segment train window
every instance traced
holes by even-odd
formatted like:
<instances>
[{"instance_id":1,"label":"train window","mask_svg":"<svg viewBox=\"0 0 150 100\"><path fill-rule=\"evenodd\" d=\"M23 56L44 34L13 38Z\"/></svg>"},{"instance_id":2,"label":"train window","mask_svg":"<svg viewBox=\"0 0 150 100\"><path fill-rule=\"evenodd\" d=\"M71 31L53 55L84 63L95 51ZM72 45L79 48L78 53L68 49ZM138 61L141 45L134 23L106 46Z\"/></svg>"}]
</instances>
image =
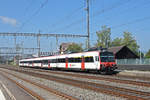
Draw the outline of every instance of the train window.
<instances>
[{"instance_id":1,"label":"train window","mask_svg":"<svg viewBox=\"0 0 150 100\"><path fill-rule=\"evenodd\" d=\"M61 61L61 59L58 59L58 63L62 62Z\"/></svg>"},{"instance_id":2,"label":"train window","mask_svg":"<svg viewBox=\"0 0 150 100\"><path fill-rule=\"evenodd\" d=\"M34 63L38 63L38 61L33 61Z\"/></svg>"},{"instance_id":3,"label":"train window","mask_svg":"<svg viewBox=\"0 0 150 100\"><path fill-rule=\"evenodd\" d=\"M81 58L70 58L67 60L71 63L77 63L81 62Z\"/></svg>"},{"instance_id":4,"label":"train window","mask_svg":"<svg viewBox=\"0 0 150 100\"><path fill-rule=\"evenodd\" d=\"M43 63L43 61L39 60L38 63Z\"/></svg>"},{"instance_id":5,"label":"train window","mask_svg":"<svg viewBox=\"0 0 150 100\"><path fill-rule=\"evenodd\" d=\"M68 58L68 62L71 63L81 63L81 58Z\"/></svg>"},{"instance_id":6,"label":"train window","mask_svg":"<svg viewBox=\"0 0 150 100\"><path fill-rule=\"evenodd\" d=\"M73 58L76 60L74 62L78 63L81 62L81 58Z\"/></svg>"},{"instance_id":7,"label":"train window","mask_svg":"<svg viewBox=\"0 0 150 100\"><path fill-rule=\"evenodd\" d=\"M56 63L56 59L52 59L51 62L52 63Z\"/></svg>"},{"instance_id":8,"label":"train window","mask_svg":"<svg viewBox=\"0 0 150 100\"><path fill-rule=\"evenodd\" d=\"M99 56L96 56L95 59L95 61L99 61Z\"/></svg>"},{"instance_id":9,"label":"train window","mask_svg":"<svg viewBox=\"0 0 150 100\"><path fill-rule=\"evenodd\" d=\"M23 63L29 63L27 61L23 61Z\"/></svg>"},{"instance_id":10,"label":"train window","mask_svg":"<svg viewBox=\"0 0 150 100\"><path fill-rule=\"evenodd\" d=\"M68 62L71 62L71 58L68 58Z\"/></svg>"},{"instance_id":11,"label":"train window","mask_svg":"<svg viewBox=\"0 0 150 100\"><path fill-rule=\"evenodd\" d=\"M94 62L93 57L85 57L84 60L85 58L85 62Z\"/></svg>"},{"instance_id":12,"label":"train window","mask_svg":"<svg viewBox=\"0 0 150 100\"><path fill-rule=\"evenodd\" d=\"M58 59L58 63L61 63L61 59Z\"/></svg>"},{"instance_id":13,"label":"train window","mask_svg":"<svg viewBox=\"0 0 150 100\"><path fill-rule=\"evenodd\" d=\"M65 58L63 58L62 61L62 63L65 63Z\"/></svg>"},{"instance_id":14,"label":"train window","mask_svg":"<svg viewBox=\"0 0 150 100\"><path fill-rule=\"evenodd\" d=\"M28 61L29 64L32 64L33 61Z\"/></svg>"},{"instance_id":15,"label":"train window","mask_svg":"<svg viewBox=\"0 0 150 100\"><path fill-rule=\"evenodd\" d=\"M48 64L48 60L44 60L42 61L44 64Z\"/></svg>"},{"instance_id":16,"label":"train window","mask_svg":"<svg viewBox=\"0 0 150 100\"><path fill-rule=\"evenodd\" d=\"M74 62L74 59L73 58L69 58L68 60L70 63Z\"/></svg>"},{"instance_id":17,"label":"train window","mask_svg":"<svg viewBox=\"0 0 150 100\"><path fill-rule=\"evenodd\" d=\"M85 62L89 62L89 57L85 57L84 60L85 58Z\"/></svg>"},{"instance_id":18,"label":"train window","mask_svg":"<svg viewBox=\"0 0 150 100\"><path fill-rule=\"evenodd\" d=\"M65 63L65 59L63 58L57 60L59 61L57 62L61 63Z\"/></svg>"},{"instance_id":19,"label":"train window","mask_svg":"<svg viewBox=\"0 0 150 100\"><path fill-rule=\"evenodd\" d=\"M54 63L54 59L51 59L51 63Z\"/></svg>"},{"instance_id":20,"label":"train window","mask_svg":"<svg viewBox=\"0 0 150 100\"><path fill-rule=\"evenodd\" d=\"M52 63L52 59L49 59L48 62L51 63Z\"/></svg>"},{"instance_id":21,"label":"train window","mask_svg":"<svg viewBox=\"0 0 150 100\"><path fill-rule=\"evenodd\" d=\"M41 63L41 61L39 60L37 60L32 62L36 63Z\"/></svg>"},{"instance_id":22,"label":"train window","mask_svg":"<svg viewBox=\"0 0 150 100\"><path fill-rule=\"evenodd\" d=\"M101 61L102 62L114 62L115 61L113 52L102 52L100 53Z\"/></svg>"}]
</instances>

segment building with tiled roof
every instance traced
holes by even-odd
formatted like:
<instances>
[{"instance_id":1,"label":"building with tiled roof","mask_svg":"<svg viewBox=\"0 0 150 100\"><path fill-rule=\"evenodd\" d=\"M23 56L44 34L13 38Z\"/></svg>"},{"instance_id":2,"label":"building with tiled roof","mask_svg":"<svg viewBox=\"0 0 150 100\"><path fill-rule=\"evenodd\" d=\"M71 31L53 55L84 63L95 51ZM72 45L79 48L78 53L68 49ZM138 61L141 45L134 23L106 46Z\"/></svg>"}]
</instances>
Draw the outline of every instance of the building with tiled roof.
<instances>
[{"instance_id":1,"label":"building with tiled roof","mask_svg":"<svg viewBox=\"0 0 150 100\"><path fill-rule=\"evenodd\" d=\"M115 47L111 47L107 49L109 51L114 53L115 55L116 59L132 59L139 58L133 51L126 46L117 46ZM103 49L100 47L101 48L94 47L92 48L90 48L89 51L93 51ZM106 48L105 47L105 49L106 49Z\"/></svg>"}]
</instances>

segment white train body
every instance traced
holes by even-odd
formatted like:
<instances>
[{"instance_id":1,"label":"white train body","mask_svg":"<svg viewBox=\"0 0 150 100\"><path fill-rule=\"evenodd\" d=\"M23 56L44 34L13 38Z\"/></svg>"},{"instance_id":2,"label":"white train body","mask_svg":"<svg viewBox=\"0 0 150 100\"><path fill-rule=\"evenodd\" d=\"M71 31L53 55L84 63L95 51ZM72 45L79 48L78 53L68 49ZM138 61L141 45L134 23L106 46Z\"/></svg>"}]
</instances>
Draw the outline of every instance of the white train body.
<instances>
[{"instance_id":1,"label":"white train body","mask_svg":"<svg viewBox=\"0 0 150 100\"><path fill-rule=\"evenodd\" d=\"M23 59L19 61L19 66L30 67L35 67L50 68L54 68L69 69L73 69L71 70L75 69L88 70L105 70L105 68L108 69L112 70L116 69L116 64L114 60L107 62L101 62L100 51L89 51L91 52L86 52L78 53L68 54L53 56L41 57L35 58ZM103 57L105 57L104 55ZM111 57L112 59L112 56Z\"/></svg>"}]
</instances>

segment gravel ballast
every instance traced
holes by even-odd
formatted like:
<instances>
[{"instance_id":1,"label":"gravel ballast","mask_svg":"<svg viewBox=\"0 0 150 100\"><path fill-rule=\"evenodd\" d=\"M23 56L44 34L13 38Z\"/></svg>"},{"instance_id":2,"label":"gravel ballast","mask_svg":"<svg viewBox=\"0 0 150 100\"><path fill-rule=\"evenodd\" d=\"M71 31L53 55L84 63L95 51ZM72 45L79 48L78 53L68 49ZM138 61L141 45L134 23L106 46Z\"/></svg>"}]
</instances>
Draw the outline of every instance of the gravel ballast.
<instances>
[{"instance_id":1,"label":"gravel ballast","mask_svg":"<svg viewBox=\"0 0 150 100\"><path fill-rule=\"evenodd\" d=\"M81 80L80 81L82 80L83 81L96 83L105 84L112 86L121 87L128 89L133 89L134 90L146 92L150 92L150 88L148 87L133 85L129 84L117 83L103 80L99 80L91 79L76 77L70 76L55 74L46 72L41 72L37 71L27 70L31 72L38 73L48 75L60 77L65 78L77 80ZM125 80L132 80L134 79L129 79L125 78ZM97 75L97 76L104 77L104 76ZM135 81L140 81L136 79ZM117 79L121 79L119 78L114 78ZM106 78L108 77L107 75Z\"/></svg>"},{"instance_id":2,"label":"gravel ballast","mask_svg":"<svg viewBox=\"0 0 150 100\"><path fill-rule=\"evenodd\" d=\"M36 86L26 82L17 78L12 76L12 75L7 74L3 72L2 73L6 75L10 78L14 80L20 84L21 84L26 87L28 88L42 97L46 100L63 100L59 97L58 97L55 95L47 91L45 91L45 90L40 88Z\"/></svg>"},{"instance_id":3,"label":"gravel ballast","mask_svg":"<svg viewBox=\"0 0 150 100\"><path fill-rule=\"evenodd\" d=\"M19 76L33 81L44 85L57 90L59 91L75 97L81 100L125 100L124 98L112 96L100 93L99 93L92 91L84 89L83 89L76 87L60 83L59 83L52 81L44 79L31 76L27 75L17 72L12 71L5 69L0 69L2 70L10 72Z\"/></svg>"}]
</instances>

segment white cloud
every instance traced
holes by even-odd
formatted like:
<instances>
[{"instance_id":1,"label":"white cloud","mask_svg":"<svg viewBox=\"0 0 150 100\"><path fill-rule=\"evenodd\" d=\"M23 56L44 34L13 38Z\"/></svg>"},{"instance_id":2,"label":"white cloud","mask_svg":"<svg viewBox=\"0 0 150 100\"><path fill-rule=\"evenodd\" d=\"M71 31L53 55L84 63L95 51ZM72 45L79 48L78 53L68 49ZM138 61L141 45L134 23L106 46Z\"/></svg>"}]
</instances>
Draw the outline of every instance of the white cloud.
<instances>
[{"instance_id":1,"label":"white cloud","mask_svg":"<svg viewBox=\"0 0 150 100\"><path fill-rule=\"evenodd\" d=\"M0 16L0 19L3 23L13 25L11 26L16 26L17 24L17 20L15 19L3 16Z\"/></svg>"}]
</instances>

